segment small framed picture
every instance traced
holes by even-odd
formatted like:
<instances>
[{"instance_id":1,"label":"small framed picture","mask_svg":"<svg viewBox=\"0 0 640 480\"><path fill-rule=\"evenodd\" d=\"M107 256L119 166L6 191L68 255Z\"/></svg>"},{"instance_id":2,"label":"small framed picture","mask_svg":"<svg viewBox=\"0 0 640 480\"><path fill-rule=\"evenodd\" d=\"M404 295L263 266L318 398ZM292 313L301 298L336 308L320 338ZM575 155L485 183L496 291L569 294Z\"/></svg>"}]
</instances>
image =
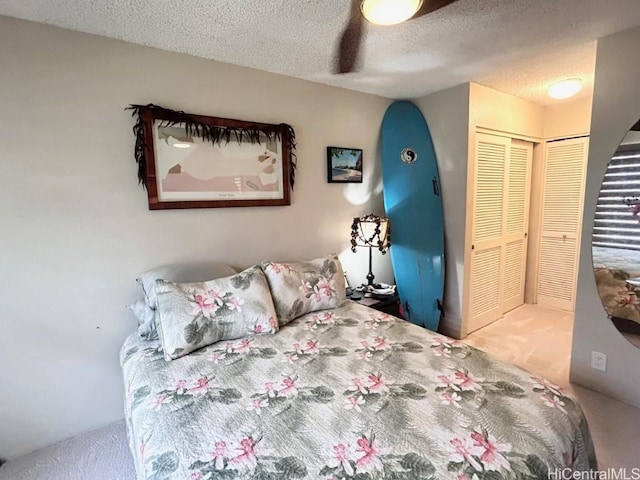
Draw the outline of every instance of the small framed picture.
<instances>
[{"instance_id":1,"label":"small framed picture","mask_svg":"<svg viewBox=\"0 0 640 480\"><path fill-rule=\"evenodd\" d=\"M363 164L363 153L362 149L338 147L329 146L327 149L327 161L328 183L362 183Z\"/></svg>"}]
</instances>

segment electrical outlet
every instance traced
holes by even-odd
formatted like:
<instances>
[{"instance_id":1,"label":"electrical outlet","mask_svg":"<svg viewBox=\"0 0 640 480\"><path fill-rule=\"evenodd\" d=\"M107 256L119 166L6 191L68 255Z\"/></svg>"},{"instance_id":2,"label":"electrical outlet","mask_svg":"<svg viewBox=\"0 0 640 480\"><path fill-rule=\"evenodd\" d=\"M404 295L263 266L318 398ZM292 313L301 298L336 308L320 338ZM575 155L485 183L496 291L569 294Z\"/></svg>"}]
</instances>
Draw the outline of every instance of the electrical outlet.
<instances>
[{"instance_id":1,"label":"electrical outlet","mask_svg":"<svg viewBox=\"0 0 640 480\"><path fill-rule=\"evenodd\" d=\"M602 371L606 371L606 367L607 355L600 352L592 351L591 362L591 368Z\"/></svg>"}]
</instances>

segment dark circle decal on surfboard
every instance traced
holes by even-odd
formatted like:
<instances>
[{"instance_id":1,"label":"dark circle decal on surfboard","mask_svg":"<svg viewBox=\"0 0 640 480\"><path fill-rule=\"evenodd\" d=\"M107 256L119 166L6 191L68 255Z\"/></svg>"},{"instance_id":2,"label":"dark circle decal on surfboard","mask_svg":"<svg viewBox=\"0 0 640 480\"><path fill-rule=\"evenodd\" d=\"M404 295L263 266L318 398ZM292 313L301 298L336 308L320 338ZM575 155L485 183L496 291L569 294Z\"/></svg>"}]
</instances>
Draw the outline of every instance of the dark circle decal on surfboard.
<instances>
[{"instance_id":1,"label":"dark circle decal on surfboard","mask_svg":"<svg viewBox=\"0 0 640 480\"><path fill-rule=\"evenodd\" d=\"M403 163L408 164L412 164L416 162L418 158L418 154L416 150L413 148L409 147L405 147L401 152L400 156Z\"/></svg>"}]
</instances>

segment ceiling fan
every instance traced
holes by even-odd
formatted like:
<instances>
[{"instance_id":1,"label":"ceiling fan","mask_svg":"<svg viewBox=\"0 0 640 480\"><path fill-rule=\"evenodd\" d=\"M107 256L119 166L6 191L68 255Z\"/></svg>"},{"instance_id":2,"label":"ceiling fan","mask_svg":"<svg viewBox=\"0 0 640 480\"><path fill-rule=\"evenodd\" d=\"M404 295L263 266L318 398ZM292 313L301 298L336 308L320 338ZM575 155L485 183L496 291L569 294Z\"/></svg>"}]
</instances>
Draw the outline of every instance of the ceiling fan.
<instances>
[{"instance_id":1,"label":"ceiling fan","mask_svg":"<svg viewBox=\"0 0 640 480\"><path fill-rule=\"evenodd\" d=\"M452 3L457 0L407 0L403 1L393 0L352 0L351 3L349 20L339 42L335 69L336 73L348 73L354 71L362 41L365 19L377 24L390 25L398 23L425 15Z\"/></svg>"}]
</instances>

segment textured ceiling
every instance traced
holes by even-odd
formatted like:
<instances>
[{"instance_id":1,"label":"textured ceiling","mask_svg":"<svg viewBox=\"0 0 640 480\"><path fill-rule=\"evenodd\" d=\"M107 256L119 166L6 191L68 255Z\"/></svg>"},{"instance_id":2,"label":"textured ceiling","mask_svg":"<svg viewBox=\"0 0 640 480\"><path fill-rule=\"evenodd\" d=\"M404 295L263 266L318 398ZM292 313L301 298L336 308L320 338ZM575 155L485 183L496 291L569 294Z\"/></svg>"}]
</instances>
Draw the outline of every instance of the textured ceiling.
<instances>
[{"instance_id":1,"label":"textured ceiling","mask_svg":"<svg viewBox=\"0 0 640 480\"><path fill-rule=\"evenodd\" d=\"M468 81L472 81L543 104L551 103L545 92L551 82L569 77L582 77L588 84L583 94L589 94L592 83L596 39L640 24L640 0L460 0L430 15L391 27L367 26L360 72L340 76L331 74L336 41L347 19L349 2L345 0L0 0L0 14L35 21L272 72L394 98L414 98Z\"/></svg>"}]
</instances>

